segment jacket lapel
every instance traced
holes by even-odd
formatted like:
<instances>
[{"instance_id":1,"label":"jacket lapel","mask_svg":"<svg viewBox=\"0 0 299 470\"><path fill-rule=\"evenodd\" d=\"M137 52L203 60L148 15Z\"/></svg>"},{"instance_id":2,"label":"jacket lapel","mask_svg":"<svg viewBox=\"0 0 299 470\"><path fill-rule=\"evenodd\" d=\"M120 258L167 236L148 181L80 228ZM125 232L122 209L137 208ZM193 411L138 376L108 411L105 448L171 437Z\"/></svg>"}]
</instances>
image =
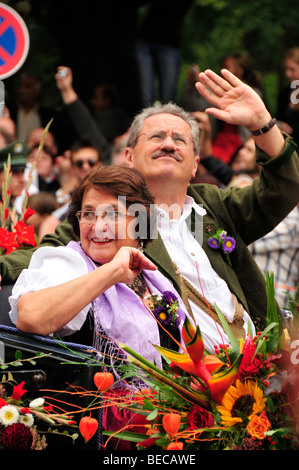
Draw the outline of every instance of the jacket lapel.
<instances>
[{"instance_id":1,"label":"jacket lapel","mask_svg":"<svg viewBox=\"0 0 299 470\"><path fill-rule=\"evenodd\" d=\"M176 290L181 294L181 291L175 268L170 257L162 240L160 234L157 234L153 241L146 247L145 252L146 256L156 265L160 272L162 272L173 284Z\"/></svg>"}]
</instances>

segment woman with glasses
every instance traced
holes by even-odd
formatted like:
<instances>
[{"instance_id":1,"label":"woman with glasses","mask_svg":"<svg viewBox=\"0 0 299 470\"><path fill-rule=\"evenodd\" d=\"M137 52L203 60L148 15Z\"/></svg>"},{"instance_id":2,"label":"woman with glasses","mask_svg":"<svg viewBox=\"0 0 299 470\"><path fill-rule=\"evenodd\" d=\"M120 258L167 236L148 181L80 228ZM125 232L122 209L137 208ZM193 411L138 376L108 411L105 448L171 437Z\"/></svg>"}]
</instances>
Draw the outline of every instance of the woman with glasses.
<instances>
[{"instance_id":1,"label":"woman with glasses","mask_svg":"<svg viewBox=\"0 0 299 470\"><path fill-rule=\"evenodd\" d=\"M180 326L186 313L181 300L171 284L142 253L141 246L145 247L155 235L154 201L146 186L143 178L137 170L115 166L103 166L92 171L80 185L73 196L69 214L69 219L78 237L78 241L72 241L65 247L42 247L33 254L29 268L22 271L14 287L10 301L12 306L11 317L19 329L31 333L46 335L56 333L60 336L75 335L78 343L78 334L81 334L81 343L92 344L102 352L107 346L106 338L126 344L152 361L161 359L152 344L159 344L178 349L174 341L157 323L147 305L149 293L161 294L165 291L171 291L178 299L180 307L179 316L173 336L180 342ZM92 337L88 342L82 340L82 334Z\"/></svg>"}]
</instances>

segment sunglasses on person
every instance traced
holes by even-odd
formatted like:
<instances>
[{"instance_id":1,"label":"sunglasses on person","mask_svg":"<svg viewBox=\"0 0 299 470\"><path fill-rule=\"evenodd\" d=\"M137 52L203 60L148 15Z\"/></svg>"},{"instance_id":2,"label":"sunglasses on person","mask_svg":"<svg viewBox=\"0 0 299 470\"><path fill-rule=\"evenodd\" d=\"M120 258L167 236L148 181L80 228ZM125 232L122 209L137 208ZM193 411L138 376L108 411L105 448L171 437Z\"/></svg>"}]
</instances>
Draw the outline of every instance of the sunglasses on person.
<instances>
[{"instance_id":1,"label":"sunglasses on person","mask_svg":"<svg viewBox=\"0 0 299 470\"><path fill-rule=\"evenodd\" d=\"M77 160L73 162L76 167L81 168L82 168L85 163L87 163L90 167L94 167L98 162L96 160L90 159L86 159L88 160Z\"/></svg>"}]
</instances>

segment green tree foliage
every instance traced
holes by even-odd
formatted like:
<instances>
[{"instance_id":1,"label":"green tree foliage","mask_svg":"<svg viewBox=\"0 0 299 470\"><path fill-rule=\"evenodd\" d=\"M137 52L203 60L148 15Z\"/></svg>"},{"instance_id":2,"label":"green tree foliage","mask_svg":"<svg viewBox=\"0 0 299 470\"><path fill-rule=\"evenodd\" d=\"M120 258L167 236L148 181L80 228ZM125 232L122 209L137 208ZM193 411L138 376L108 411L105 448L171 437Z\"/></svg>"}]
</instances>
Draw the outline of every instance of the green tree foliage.
<instances>
[{"instance_id":1,"label":"green tree foliage","mask_svg":"<svg viewBox=\"0 0 299 470\"><path fill-rule=\"evenodd\" d=\"M282 66L283 55L288 48L299 45L299 9L297 0L262 0L250 0L246 2L235 0L195 0L192 7L186 17L182 34L181 50L183 62L182 74L185 74L187 66L192 63L197 63L201 69L211 68L216 71L220 70L222 59L227 55L237 52L246 54L250 57L255 68L263 74L266 98L273 110L278 86L284 81Z\"/></svg>"}]
</instances>

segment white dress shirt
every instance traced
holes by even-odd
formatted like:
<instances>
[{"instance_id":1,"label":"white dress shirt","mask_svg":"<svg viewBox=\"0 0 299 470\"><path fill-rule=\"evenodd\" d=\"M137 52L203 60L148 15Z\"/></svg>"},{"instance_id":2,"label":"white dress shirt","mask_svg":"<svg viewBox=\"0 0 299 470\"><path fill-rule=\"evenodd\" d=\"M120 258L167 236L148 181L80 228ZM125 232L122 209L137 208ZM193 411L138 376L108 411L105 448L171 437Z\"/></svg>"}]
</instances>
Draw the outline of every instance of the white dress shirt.
<instances>
[{"instance_id":1,"label":"white dress shirt","mask_svg":"<svg viewBox=\"0 0 299 470\"><path fill-rule=\"evenodd\" d=\"M204 217L206 211L200 206L189 196L187 196L183 208L182 213L179 219L169 219L168 214L161 208L157 206L157 215L158 229L171 259L178 267L182 276L203 296L213 305L216 303L223 315L230 321L234 318L235 308L232 295L225 281L214 271L206 254L198 242L192 235L187 225L186 220L193 208L199 215ZM228 338L219 324L199 307L190 300L190 305L192 309L195 319L201 330L205 346L210 352L214 352L214 345L221 343L229 344ZM249 321L253 332L256 331L248 314L244 310L244 328L247 333Z\"/></svg>"}]
</instances>

